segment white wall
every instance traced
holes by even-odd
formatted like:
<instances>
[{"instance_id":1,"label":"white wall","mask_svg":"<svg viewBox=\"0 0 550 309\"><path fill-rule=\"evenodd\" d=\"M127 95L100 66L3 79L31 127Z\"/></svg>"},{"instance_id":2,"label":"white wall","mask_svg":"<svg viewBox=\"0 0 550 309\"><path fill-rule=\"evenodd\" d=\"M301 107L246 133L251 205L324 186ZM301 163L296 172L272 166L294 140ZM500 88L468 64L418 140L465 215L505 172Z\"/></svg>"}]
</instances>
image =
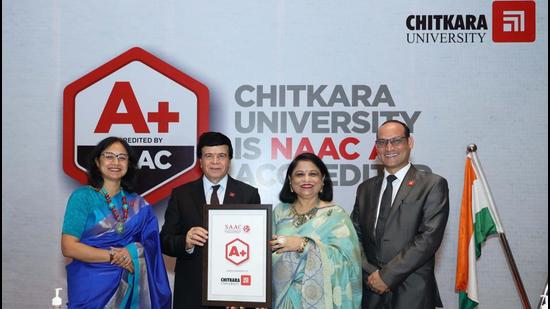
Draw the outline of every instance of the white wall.
<instances>
[{"instance_id":1,"label":"white wall","mask_svg":"<svg viewBox=\"0 0 550 309\"><path fill-rule=\"evenodd\" d=\"M361 158L353 160L325 159L327 163L359 166L376 163L368 159L374 138L372 130L365 133L314 133L309 126L303 134L291 128L285 133L240 133L235 127L235 113L253 111L273 112L341 111L346 113L384 111L422 112L414 125L415 147L412 161L429 166L435 172L447 178L450 186L451 214L443 243L438 255L437 276L445 308L457 308L457 295L454 290L458 222L466 145L475 141L479 147L478 153L494 195L508 239L532 304L536 305L548 272L548 104L548 10L546 1L537 1L537 37L534 43L495 43L491 41L491 2L463 1L263 1L26 1L2 1L2 306L22 308L38 308L48 305L56 287L66 288L64 261L59 246L61 226L67 198L79 184L64 174L62 167L62 93L65 86L131 47L140 46L207 85L210 91L211 129L225 132L233 138L261 137L261 154L254 160L234 159L232 174L237 176L245 164L255 171L263 164L283 165L289 160L270 158L270 138L310 136L317 146L326 135L338 139L350 136L359 138ZM369 85L375 92L381 84L387 85L396 106L382 104L377 107L345 107L341 103L332 107L241 107L235 100L236 88L245 85L329 85L329 89L341 84L347 91L354 85ZM405 17L412 14L486 14L490 27L483 43L455 44L408 44L406 38ZM479 263L481 308L517 308L521 305L498 240L488 240ZM352 208L356 185L335 188L335 200L348 210ZM275 203L280 184L257 183L264 202ZM162 225L165 200L154 206ZM167 257L168 268L173 269L173 259Z\"/></svg>"}]
</instances>

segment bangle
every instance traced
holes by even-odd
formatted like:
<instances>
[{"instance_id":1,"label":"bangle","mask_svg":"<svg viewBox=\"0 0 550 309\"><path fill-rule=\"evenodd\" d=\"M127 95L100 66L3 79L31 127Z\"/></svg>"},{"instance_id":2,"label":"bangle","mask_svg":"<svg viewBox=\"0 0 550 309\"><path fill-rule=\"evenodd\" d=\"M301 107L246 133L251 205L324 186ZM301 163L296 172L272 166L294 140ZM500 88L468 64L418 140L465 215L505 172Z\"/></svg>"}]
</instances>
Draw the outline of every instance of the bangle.
<instances>
[{"instance_id":1,"label":"bangle","mask_svg":"<svg viewBox=\"0 0 550 309\"><path fill-rule=\"evenodd\" d=\"M303 253L307 244L309 241L310 240L306 237L303 237L303 239L299 249L296 251L299 253Z\"/></svg>"},{"instance_id":2,"label":"bangle","mask_svg":"<svg viewBox=\"0 0 550 309\"><path fill-rule=\"evenodd\" d=\"M111 264L114 257L115 253L115 252L112 248L108 251L109 255L109 261Z\"/></svg>"}]
</instances>

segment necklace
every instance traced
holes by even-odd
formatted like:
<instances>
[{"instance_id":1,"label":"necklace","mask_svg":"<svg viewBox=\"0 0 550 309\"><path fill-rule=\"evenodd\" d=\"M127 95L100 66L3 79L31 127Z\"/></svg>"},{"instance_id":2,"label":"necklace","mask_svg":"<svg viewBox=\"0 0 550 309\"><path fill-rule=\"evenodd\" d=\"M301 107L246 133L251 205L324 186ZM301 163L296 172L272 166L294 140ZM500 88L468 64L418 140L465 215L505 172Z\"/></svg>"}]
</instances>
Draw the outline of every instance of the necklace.
<instances>
[{"instance_id":1,"label":"necklace","mask_svg":"<svg viewBox=\"0 0 550 309\"><path fill-rule=\"evenodd\" d=\"M315 207L305 213L301 214L298 213L295 208L293 204L290 208L290 212L293 217L294 217L293 222L294 227L298 227L302 225L307 221L314 217L316 214L319 208Z\"/></svg>"},{"instance_id":2,"label":"necklace","mask_svg":"<svg viewBox=\"0 0 550 309\"><path fill-rule=\"evenodd\" d=\"M112 200L105 188L102 188L101 191L103 194L110 210L111 210L116 221L115 227L115 231L119 234L123 234L125 229L124 224L128 217L128 206L126 197L123 189L121 187L122 203L123 203L122 208L123 216L121 217Z\"/></svg>"}]
</instances>

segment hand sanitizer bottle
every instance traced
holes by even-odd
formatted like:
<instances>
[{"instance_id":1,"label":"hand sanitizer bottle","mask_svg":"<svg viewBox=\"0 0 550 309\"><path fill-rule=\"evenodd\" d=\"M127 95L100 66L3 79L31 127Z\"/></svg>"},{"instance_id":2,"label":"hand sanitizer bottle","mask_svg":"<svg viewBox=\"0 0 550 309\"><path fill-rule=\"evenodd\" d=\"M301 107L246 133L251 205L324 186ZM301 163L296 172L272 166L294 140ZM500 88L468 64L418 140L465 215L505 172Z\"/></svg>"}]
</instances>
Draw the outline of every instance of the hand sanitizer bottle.
<instances>
[{"instance_id":1,"label":"hand sanitizer bottle","mask_svg":"<svg viewBox=\"0 0 550 309\"><path fill-rule=\"evenodd\" d=\"M55 289L56 293L56 295L53 299L52 297L51 308L54 309L61 309L62 307L62 300L60 296L59 298L59 291L63 289L61 288L57 288Z\"/></svg>"}]
</instances>

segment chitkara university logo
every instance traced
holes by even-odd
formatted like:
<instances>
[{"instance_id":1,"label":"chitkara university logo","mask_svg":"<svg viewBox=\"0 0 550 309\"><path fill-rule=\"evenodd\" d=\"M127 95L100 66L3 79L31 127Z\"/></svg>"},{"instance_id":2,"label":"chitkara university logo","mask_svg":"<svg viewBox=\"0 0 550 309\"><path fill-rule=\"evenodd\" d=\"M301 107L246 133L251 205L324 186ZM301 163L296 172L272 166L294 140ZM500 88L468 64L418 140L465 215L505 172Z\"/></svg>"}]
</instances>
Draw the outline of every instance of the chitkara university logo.
<instances>
[{"instance_id":1,"label":"chitkara university logo","mask_svg":"<svg viewBox=\"0 0 550 309\"><path fill-rule=\"evenodd\" d=\"M493 1L493 17L492 21L493 25L493 42L534 42L536 38L536 8L535 1L530 1Z\"/></svg>"},{"instance_id":2,"label":"chitkara university logo","mask_svg":"<svg viewBox=\"0 0 550 309\"><path fill-rule=\"evenodd\" d=\"M83 184L87 182L86 170L92 150L99 141L109 136L117 136L126 140L138 155L140 169L136 191L151 203L155 203L169 195L172 188L199 176L200 172L195 155L198 136L208 130L209 100L208 87L145 50L135 47L125 52L71 83L64 89L63 106L63 167L66 174Z\"/></svg>"},{"instance_id":3,"label":"chitkara university logo","mask_svg":"<svg viewBox=\"0 0 550 309\"><path fill-rule=\"evenodd\" d=\"M251 275L241 275L241 285L246 286L250 286L252 282L251 283L252 279Z\"/></svg>"}]
</instances>

